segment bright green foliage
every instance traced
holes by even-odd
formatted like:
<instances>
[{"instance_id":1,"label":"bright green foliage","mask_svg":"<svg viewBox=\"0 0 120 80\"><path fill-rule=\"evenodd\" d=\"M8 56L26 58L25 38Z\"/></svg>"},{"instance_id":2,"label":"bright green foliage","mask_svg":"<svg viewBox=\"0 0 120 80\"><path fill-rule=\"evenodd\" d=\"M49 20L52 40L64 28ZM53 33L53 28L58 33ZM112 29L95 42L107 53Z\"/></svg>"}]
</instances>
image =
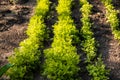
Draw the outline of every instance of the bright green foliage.
<instances>
[{"instance_id":1,"label":"bright green foliage","mask_svg":"<svg viewBox=\"0 0 120 80\"><path fill-rule=\"evenodd\" d=\"M44 38L48 36L46 33L46 28L45 29L46 25L44 25L44 22L41 16L37 16L37 15L35 15L31 18L28 28L29 30L27 30L27 35L33 38L33 39L36 39L36 41L35 41L36 42L36 41L39 41L39 44L41 46L43 45L43 42L42 41L44 41ZM42 37L44 35L44 37ZM39 40L37 40L38 38ZM40 42L39 40L41 40ZM37 43L38 43L38 42Z\"/></svg>"},{"instance_id":2,"label":"bright green foliage","mask_svg":"<svg viewBox=\"0 0 120 80\"><path fill-rule=\"evenodd\" d=\"M70 19L70 16L69 19L66 20L59 20L59 23L55 25L54 25L54 33L55 35L54 35L54 41L56 42L51 45L54 47L54 46L59 46L59 45L65 44L63 43L61 44L61 40L63 41L64 40L65 42L67 42L68 45L70 45L75 42L74 41L78 41L79 40L78 37L75 34L77 34L79 32L75 28L74 24L73 24L73 21ZM58 39L60 39L58 40ZM73 41L73 40L75 40ZM57 42L57 43L56 43Z\"/></svg>"},{"instance_id":3,"label":"bright green foliage","mask_svg":"<svg viewBox=\"0 0 120 80\"><path fill-rule=\"evenodd\" d=\"M118 14L116 10L114 10L114 7L110 4L111 5L106 5L106 10L107 8L106 15L107 19L108 17L108 22L109 22L113 31L117 29L119 25L119 21L117 17L117 13Z\"/></svg>"},{"instance_id":4,"label":"bright green foliage","mask_svg":"<svg viewBox=\"0 0 120 80\"><path fill-rule=\"evenodd\" d=\"M101 0L105 6L106 8L106 16L108 20L107 20L110 24L112 31L113 35L114 33L114 38L120 40L120 31L119 27L120 23L119 25L119 20L117 16L118 14L117 10L115 10L113 5L110 3L113 1L109 0L110 1Z\"/></svg>"},{"instance_id":5,"label":"bright green foliage","mask_svg":"<svg viewBox=\"0 0 120 80\"><path fill-rule=\"evenodd\" d=\"M96 48L95 44L96 46L95 39L93 37L93 32L91 30L91 25L89 17L90 13L91 13L92 5L91 5L86 1L88 0L80 0L80 3L82 3L82 6L80 10L82 12L82 16L81 20L82 24L83 25L81 29L81 33L84 39L85 39L82 43L81 45L83 46L83 52L84 50L87 55L86 63L87 62L91 62L89 61L93 60L96 55Z\"/></svg>"},{"instance_id":6,"label":"bright green foliage","mask_svg":"<svg viewBox=\"0 0 120 80\"><path fill-rule=\"evenodd\" d=\"M91 39L83 41L82 46L84 47L83 50L84 51L86 52L87 56L86 62L90 62L95 58L96 54L96 48L95 47L96 43L95 45L95 40L96 39L92 38Z\"/></svg>"},{"instance_id":7,"label":"bright green foliage","mask_svg":"<svg viewBox=\"0 0 120 80\"><path fill-rule=\"evenodd\" d=\"M87 0L80 0L80 5L87 4L89 4Z\"/></svg>"},{"instance_id":8,"label":"bright green foliage","mask_svg":"<svg viewBox=\"0 0 120 80\"><path fill-rule=\"evenodd\" d=\"M114 37L114 38L120 40L120 31L119 30L115 30L113 31Z\"/></svg>"},{"instance_id":9,"label":"bright green foliage","mask_svg":"<svg viewBox=\"0 0 120 80\"><path fill-rule=\"evenodd\" d=\"M16 49L15 50L13 55L9 58L9 62L12 64L14 64L14 65L8 72L9 77L10 75L11 80L33 80L33 74L35 73L31 72L36 69L36 68L40 63L39 59L41 54L40 48L41 50L43 47L43 42L46 36L47 36L46 33L46 29L45 29L46 27L43 22L44 22L44 18L49 9L49 0L40 0L40 2L39 0L36 8L35 13L35 14L30 20L30 21L27 32L28 38L21 42L20 44L20 48ZM40 6L38 5L42 5L42 7Z\"/></svg>"},{"instance_id":10,"label":"bright green foliage","mask_svg":"<svg viewBox=\"0 0 120 80\"><path fill-rule=\"evenodd\" d=\"M89 19L89 14L91 13L92 5L91 6L88 2L84 4L83 4L81 9L79 10L82 12L82 16L86 18L88 18L84 20L90 20ZM87 0L85 0L85 1L86 1ZM90 21L88 21L88 22L89 22Z\"/></svg>"},{"instance_id":11,"label":"bright green foliage","mask_svg":"<svg viewBox=\"0 0 120 80\"><path fill-rule=\"evenodd\" d=\"M108 5L112 3L112 0L100 0L104 3L106 4L104 5Z\"/></svg>"},{"instance_id":12,"label":"bright green foliage","mask_svg":"<svg viewBox=\"0 0 120 80\"><path fill-rule=\"evenodd\" d=\"M79 69L77 66L77 65L79 62L79 57L76 53L76 48L70 45L69 46L66 42L67 45L65 45L65 43L61 46L59 46L49 49L46 50L45 53L46 60L44 66L45 64L44 69L45 67L44 72L44 73L42 74L47 75L48 78L52 80L74 80L74 76L75 76ZM63 42L62 40L61 42Z\"/></svg>"},{"instance_id":13,"label":"bright green foliage","mask_svg":"<svg viewBox=\"0 0 120 80\"><path fill-rule=\"evenodd\" d=\"M44 18L47 13L49 9L50 1L48 0L38 0L35 12L35 16L36 15L40 16Z\"/></svg>"},{"instance_id":14,"label":"bright green foliage","mask_svg":"<svg viewBox=\"0 0 120 80\"><path fill-rule=\"evenodd\" d=\"M62 1L64 0L59 0L58 2L59 6L56 7L58 8L56 8L59 15L65 15L63 14L70 15L71 13L71 9L70 11L71 7L71 4L72 0Z\"/></svg>"},{"instance_id":15,"label":"bright green foliage","mask_svg":"<svg viewBox=\"0 0 120 80\"><path fill-rule=\"evenodd\" d=\"M90 76L92 77L92 80L106 80L108 79L106 75L107 73L105 69L105 66L102 61L100 57L98 60L99 61L94 61L96 63L93 63L94 58L95 58L97 54L95 53L97 53L96 50L97 52L96 46L96 42L93 36L93 33L91 29L91 25L89 16L91 12L92 6L93 5L91 5L86 1L88 0L80 0L81 4L82 4L82 8L79 10L82 12L82 16L81 20L82 24L83 25L81 29L81 33L84 39L81 45L83 46L82 50L86 53L87 58L86 61L88 65L86 66Z\"/></svg>"},{"instance_id":16,"label":"bright green foliage","mask_svg":"<svg viewBox=\"0 0 120 80\"><path fill-rule=\"evenodd\" d=\"M54 28L54 38L51 48L44 50L45 56L45 60L46 58L44 65L44 70L43 75L48 76L46 77L52 80L75 80L75 76L79 70L79 67L77 66L79 62L79 56L77 55L77 51L75 47L72 45L74 42L74 41L78 40L78 39L75 34L79 33L78 32L75 27L73 23L73 21L70 16L71 12L70 10L71 6L72 0L58 0L58 4L59 2L57 9L58 15L59 13L58 19L59 19L58 23L57 23L53 26Z\"/></svg>"},{"instance_id":17,"label":"bright green foliage","mask_svg":"<svg viewBox=\"0 0 120 80\"><path fill-rule=\"evenodd\" d=\"M94 64L93 66L93 64L89 64L87 67L87 68L89 71L90 75L94 76L92 80L106 80L110 79L106 76L109 74L109 70L108 72L105 68L104 62L103 64L102 60L100 56L98 59Z\"/></svg>"}]
</instances>

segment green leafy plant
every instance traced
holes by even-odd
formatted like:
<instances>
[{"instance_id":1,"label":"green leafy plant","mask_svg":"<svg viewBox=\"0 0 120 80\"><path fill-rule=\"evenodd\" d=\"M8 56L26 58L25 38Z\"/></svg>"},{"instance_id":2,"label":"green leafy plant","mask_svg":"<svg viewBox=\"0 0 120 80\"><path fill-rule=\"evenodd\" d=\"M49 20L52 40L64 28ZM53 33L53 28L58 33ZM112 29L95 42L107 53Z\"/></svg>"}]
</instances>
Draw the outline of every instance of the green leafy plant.
<instances>
[{"instance_id":1,"label":"green leafy plant","mask_svg":"<svg viewBox=\"0 0 120 80\"><path fill-rule=\"evenodd\" d=\"M5 65L0 68L0 77L5 73L6 73L9 68L13 66L13 65L9 63Z\"/></svg>"},{"instance_id":2,"label":"green leafy plant","mask_svg":"<svg viewBox=\"0 0 120 80\"><path fill-rule=\"evenodd\" d=\"M106 9L106 18L108 19L107 22L109 22L112 30L112 34L114 35L114 38L120 40L120 31L119 27L120 23L119 25L119 20L117 16L118 14L117 10L115 10L113 5L112 4L112 0L106 0L108 1L104 0L101 0L104 5L105 5Z\"/></svg>"},{"instance_id":3,"label":"green leafy plant","mask_svg":"<svg viewBox=\"0 0 120 80\"><path fill-rule=\"evenodd\" d=\"M75 46L71 45L74 44L74 40L78 40L78 37L76 35L78 32L75 27L73 23L73 21L70 16L71 12L70 10L71 6L72 0L58 0L58 5L56 9L58 13L58 22L53 26L54 28L54 37L53 42L51 48L49 48L45 50L44 49L45 58L45 62L43 68L44 68L43 75L52 80L75 80L75 77L80 69L78 66L77 66L80 61L79 59L79 55L77 55L77 51Z\"/></svg>"},{"instance_id":4,"label":"green leafy plant","mask_svg":"<svg viewBox=\"0 0 120 80\"><path fill-rule=\"evenodd\" d=\"M110 78L106 77L109 75L109 70L107 70L105 69L105 65L104 65L102 60L100 56L97 60L97 62L96 60L93 66L93 64L89 64L87 67L88 70L90 74L88 75L91 75L93 77L92 80L108 80Z\"/></svg>"},{"instance_id":5,"label":"green leafy plant","mask_svg":"<svg viewBox=\"0 0 120 80\"><path fill-rule=\"evenodd\" d=\"M86 1L88 0L80 0L80 5L82 5L81 9L80 10L82 14L82 16L81 20L83 27L82 25L81 31L81 35L82 35L84 39L81 44L81 46L83 46L82 50L85 52L87 57L86 62L91 62L91 60L93 60L96 55L96 44L95 40L93 36L93 31L92 33L91 27L92 23L91 25L89 16L91 12L92 6L93 5L91 5Z\"/></svg>"},{"instance_id":6,"label":"green leafy plant","mask_svg":"<svg viewBox=\"0 0 120 80\"><path fill-rule=\"evenodd\" d=\"M81 20L83 27L82 25L81 31L81 35L82 35L84 39L81 44L83 48L81 49L86 53L87 59L86 57L86 62L87 66L86 67L88 71L90 76L92 76L92 78L90 79L95 80L107 80L108 78L109 77L105 74L108 74L107 70L105 69L105 65L103 63L101 59L101 57L99 57L97 61L94 61L95 58L97 54L97 50L96 48L97 44L94 38L93 33L91 29L91 25L89 16L91 12L92 7L87 0L80 0L80 5L82 6L80 10L82 14L82 16Z\"/></svg>"},{"instance_id":7,"label":"green leafy plant","mask_svg":"<svg viewBox=\"0 0 120 80\"><path fill-rule=\"evenodd\" d=\"M112 0L100 0L104 3L106 4L104 5L108 5L112 3Z\"/></svg>"},{"instance_id":8,"label":"green leafy plant","mask_svg":"<svg viewBox=\"0 0 120 80\"><path fill-rule=\"evenodd\" d=\"M35 9L35 14L32 18L31 16L30 22L28 28L26 32L28 36L29 37L20 43L20 47L16 49L15 48L14 54L10 57L9 58L9 62L14 65L13 67L9 69L7 73L11 79L12 80L33 80L33 75L34 75L33 71L35 71L35 70L40 64L40 58L43 47L44 47L43 44L44 41L47 36L46 25L44 23L44 18L49 10L49 4L50 6L49 0L39 0L37 3L37 5ZM43 6L38 6L41 5Z\"/></svg>"}]
</instances>

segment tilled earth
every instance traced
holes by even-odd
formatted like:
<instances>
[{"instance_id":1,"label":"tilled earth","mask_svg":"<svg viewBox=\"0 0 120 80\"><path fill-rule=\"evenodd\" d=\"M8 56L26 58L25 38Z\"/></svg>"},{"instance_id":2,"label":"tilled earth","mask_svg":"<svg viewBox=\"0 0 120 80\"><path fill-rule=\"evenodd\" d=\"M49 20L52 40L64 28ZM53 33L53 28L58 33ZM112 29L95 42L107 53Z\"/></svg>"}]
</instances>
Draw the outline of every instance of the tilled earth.
<instances>
[{"instance_id":1,"label":"tilled earth","mask_svg":"<svg viewBox=\"0 0 120 80\"><path fill-rule=\"evenodd\" d=\"M28 0L30 1L24 4L20 4L22 5L16 4L17 5L10 4L8 0L0 0L0 66L2 66L7 63L7 59L9 55L11 55L14 49L14 48L19 47L19 43L27 37L25 33L25 31L27 28L30 17L32 16L34 11L33 10L35 6L36 2L36 0ZM91 21L93 24L92 29L94 33L95 38L99 44L98 51L100 53L102 53L104 62L107 68L111 70L110 75L110 79L113 80L120 80L120 45L118 44L118 40L115 40L112 34L112 32L109 23L105 22L108 20L105 17L105 9L104 5L99 1L101 0L89 0L90 4L92 4L93 5L92 14L90 15ZM118 0L113 0L113 1L115 8L116 9L120 12L120 1ZM80 14L78 14L77 10L73 10L73 16L76 20L77 21L79 21ZM4 75L0 80L5 80ZM119 14L118 16L120 20L120 13ZM77 26L80 26L80 24L77 24ZM47 23L48 25L50 24L48 23ZM74 0L77 1L79 0ZM78 22L74 22L76 23Z\"/></svg>"}]
</instances>

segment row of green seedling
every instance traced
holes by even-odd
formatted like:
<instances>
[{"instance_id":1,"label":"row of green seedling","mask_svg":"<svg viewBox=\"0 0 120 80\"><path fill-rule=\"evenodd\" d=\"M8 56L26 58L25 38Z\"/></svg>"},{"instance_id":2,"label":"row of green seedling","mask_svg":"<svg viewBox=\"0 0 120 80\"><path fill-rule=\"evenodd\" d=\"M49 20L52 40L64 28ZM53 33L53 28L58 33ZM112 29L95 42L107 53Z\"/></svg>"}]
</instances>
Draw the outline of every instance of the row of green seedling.
<instances>
[{"instance_id":1,"label":"row of green seedling","mask_svg":"<svg viewBox=\"0 0 120 80\"><path fill-rule=\"evenodd\" d=\"M77 50L75 46L73 46L73 45L76 39L77 40L79 39L76 36L76 35L78 32L76 29L75 25L74 25L73 21L70 16L71 14L71 4L73 0L58 0L58 6L56 8L58 15L58 21L54 26L53 24L54 31L53 29L54 35L54 37L53 42L51 46L51 48L49 48L45 50L44 49L45 58L45 62L43 67L44 67L43 75L47 77L48 79L53 80L76 80L75 78L77 74L80 69L78 66L79 61L80 63L79 56L78 54L77 56ZM78 80L80 80L79 78Z\"/></svg>"},{"instance_id":2,"label":"row of green seedling","mask_svg":"<svg viewBox=\"0 0 120 80\"><path fill-rule=\"evenodd\" d=\"M96 41L94 37L94 34L91 29L92 25L92 23L90 23L90 19L89 15L91 14L92 5L90 4L89 3L87 0L80 0L80 6L82 6L80 10L82 14L81 23L82 21L82 27L80 33L84 39L82 42L82 44L81 44L83 48L81 49L86 53L86 57L87 57L85 62L87 65L86 67L88 71L90 76L91 76L91 80L107 80L108 78L106 75L109 73L105 70L105 66L102 61L101 57L100 57L96 59L95 59L97 55L97 51L96 46L97 45Z\"/></svg>"},{"instance_id":3,"label":"row of green seedling","mask_svg":"<svg viewBox=\"0 0 120 80\"><path fill-rule=\"evenodd\" d=\"M114 9L114 6L112 4L112 0L101 0L102 2L105 6L106 10L106 14L107 22L109 22L111 27L112 33L114 36L114 38L120 40L120 30L119 25L120 27L118 16L117 18L118 12L118 11Z\"/></svg>"},{"instance_id":4,"label":"row of green seedling","mask_svg":"<svg viewBox=\"0 0 120 80\"><path fill-rule=\"evenodd\" d=\"M7 73L8 75L11 79L12 80L33 80L33 73L34 75L33 71L35 71L36 67L40 65L40 58L43 47L43 42L46 36L47 36L46 31L46 27L44 23L44 18L49 10L49 4L50 6L49 0L38 0L37 3L37 5L35 9L35 13L31 18L26 33L28 36L29 37L20 43L20 47L16 49L15 50L13 54L9 59L9 62L14 65Z\"/></svg>"}]
</instances>

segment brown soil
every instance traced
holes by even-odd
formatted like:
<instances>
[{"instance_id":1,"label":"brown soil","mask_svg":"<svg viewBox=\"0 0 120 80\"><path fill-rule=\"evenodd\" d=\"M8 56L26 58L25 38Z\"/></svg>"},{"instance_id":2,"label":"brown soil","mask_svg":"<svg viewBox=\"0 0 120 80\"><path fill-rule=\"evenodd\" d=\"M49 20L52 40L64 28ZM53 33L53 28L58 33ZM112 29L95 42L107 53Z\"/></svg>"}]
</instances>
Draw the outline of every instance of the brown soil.
<instances>
[{"instance_id":1,"label":"brown soil","mask_svg":"<svg viewBox=\"0 0 120 80\"><path fill-rule=\"evenodd\" d=\"M7 63L7 59L9 55L13 52L14 48L19 47L19 43L27 37L25 33L25 31L27 28L30 17L32 16L34 11L33 10L35 6L36 2L36 0L28 0L30 1L24 4L18 5L20 4L14 5L11 4L7 1L9 0L0 0L0 66L1 66ZM99 0L89 0L89 1L93 6L92 13L90 16L92 24L93 22L93 27L92 27L94 34L95 38L98 42L100 46L98 48L98 52L101 53L102 53L104 62L107 68L111 70L110 73L110 80L120 80L120 45L119 45L117 40L115 40L112 34L112 32L109 23L106 22L107 19L105 17L105 8L103 4L99 2L101 1ZM75 23L76 25L77 23L77 27L81 26L79 20L80 14L78 14L78 10L73 10L72 17L76 20ZM120 12L120 9L119 4L120 6L120 1L118 0L113 0L114 5L116 9ZM53 25L56 19L55 20L53 19L51 23L50 21L50 25ZM49 20L45 23L49 25ZM2 80L4 79L4 75L1 79L0 80ZM117 16L120 18L120 15ZM74 12L76 15L75 14L74 16ZM76 1L78 0L74 0Z\"/></svg>"}]
</instances>

